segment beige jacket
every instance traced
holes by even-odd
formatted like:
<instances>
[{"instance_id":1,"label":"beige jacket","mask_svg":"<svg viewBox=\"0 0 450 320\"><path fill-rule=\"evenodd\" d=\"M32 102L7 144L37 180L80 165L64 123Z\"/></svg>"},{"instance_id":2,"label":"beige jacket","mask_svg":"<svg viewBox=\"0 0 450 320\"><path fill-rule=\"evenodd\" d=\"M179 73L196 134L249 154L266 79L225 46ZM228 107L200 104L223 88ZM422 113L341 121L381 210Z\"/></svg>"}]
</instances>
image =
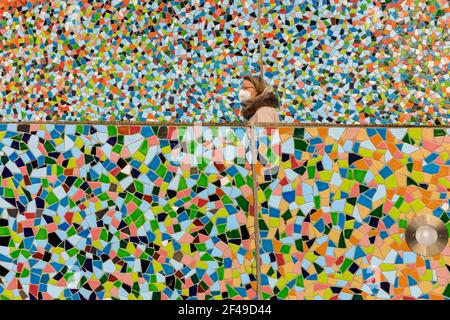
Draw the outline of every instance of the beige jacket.
<instances>
[{"instance_id":1,"label":"beige jacket","mask_svg":"<svg viewBox=\"0 0 450 320\"><path fill-rule=\"evenodd\" d=\"M250 125L257 123L276 123L280 122L279 119L278 113L275 108L271 107L263 106L265 107L260 107L255 113L249 120L247 123Z\"/></svg>"},{"instance_id":2,"label":"beige jacket","mask_svg":"<svg viewBox=\"0 0 450 320\"><path fill-rule=\"evenodd\" d=\"M250 125L258 123L264 123L279 122L278 111L278 99L274 93L272 87L268 86L262 93L251 100L242 104L241 114L249 121L246 123Z\"/></svg>"}]
</instances>

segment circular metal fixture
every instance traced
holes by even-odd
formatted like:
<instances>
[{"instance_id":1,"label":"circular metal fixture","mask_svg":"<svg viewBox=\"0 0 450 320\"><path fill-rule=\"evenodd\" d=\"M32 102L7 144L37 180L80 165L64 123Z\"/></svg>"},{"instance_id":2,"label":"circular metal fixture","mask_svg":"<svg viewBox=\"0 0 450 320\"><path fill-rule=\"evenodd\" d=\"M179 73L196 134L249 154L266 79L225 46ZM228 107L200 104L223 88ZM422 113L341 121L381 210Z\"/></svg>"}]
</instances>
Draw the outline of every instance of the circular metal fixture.
<instances>
[{"instance_id":1,"label":"circular metal fixture","mask_svg":"<svg viewBox=\"0 0 450 320\"><path fill-rule=\"evenodd\" d=\"M432 215L423 215L415 218L409 223L406 232L406 242L411 249L418 254L424 256L433 256L439 254L447 246L449 235L446 227L442 220Z\"/></svg>"}]
</instances>

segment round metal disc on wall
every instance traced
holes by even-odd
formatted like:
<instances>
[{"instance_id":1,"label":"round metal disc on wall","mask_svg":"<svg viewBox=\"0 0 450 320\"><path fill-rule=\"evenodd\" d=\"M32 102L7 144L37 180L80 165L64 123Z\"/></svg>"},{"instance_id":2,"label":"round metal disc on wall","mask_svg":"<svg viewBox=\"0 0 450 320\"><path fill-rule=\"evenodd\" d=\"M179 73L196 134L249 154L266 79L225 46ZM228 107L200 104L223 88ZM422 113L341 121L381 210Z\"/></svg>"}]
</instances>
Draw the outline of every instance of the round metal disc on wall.
<instances>
[{"instance_id":1,"label":"round metal disc on wall","mask_svg":"<svg viewBox=\"0 0 450 320\"><path fill-rule=\"evenodd\" d=\"M423 215L415 218L409 222L406 232L406 242L411 249L418 254L424 256L433 256L438 254L444 250L448 243L448 239L449 237L447 229L443 221L436 217L431 215Z\"/></svg>"}]
</instances>

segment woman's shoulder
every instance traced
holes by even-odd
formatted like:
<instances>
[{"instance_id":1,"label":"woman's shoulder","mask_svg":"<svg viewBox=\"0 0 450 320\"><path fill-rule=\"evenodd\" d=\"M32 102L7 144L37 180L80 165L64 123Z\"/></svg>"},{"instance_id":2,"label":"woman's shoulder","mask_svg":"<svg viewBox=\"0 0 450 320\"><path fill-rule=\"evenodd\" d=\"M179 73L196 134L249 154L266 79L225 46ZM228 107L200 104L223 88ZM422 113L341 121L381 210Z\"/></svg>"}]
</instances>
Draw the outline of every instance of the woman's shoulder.
<instances>
[{"instance_id":1,"label":"woman's shoulder","mask_svg":"<svg viewBox=\"0 0 450 320\"><path fill-rule=\"evenodd\" d=\"M268 106L264 106L260 108L256 111L259 112L261 114L275 115L278 116L278 113L276 109L272 107Z\"/></svg>"},{"instance_id":2,"label":"woman's shoulder","mask_svg":"<svg viewBox=\"0 0 450 320\"><path fill-rule=\"evenodd\" d=\"M277 115L277 112L275 108L270 106L264 106L260 107L257 111L257 112L270 113L276 113Z\"/></svg>"},{"instance_id":3,"label":"woman's shoulder","mask_svg":"<svg viewBox=\"0 0 450 320\"><path fill-rule=\"evenodd\" d=\"M254 122L279 122L278 112L272 107L267 106L263 106L258 109L255 113L254 117L255 117Z\"/></svg>"}]
</instances>

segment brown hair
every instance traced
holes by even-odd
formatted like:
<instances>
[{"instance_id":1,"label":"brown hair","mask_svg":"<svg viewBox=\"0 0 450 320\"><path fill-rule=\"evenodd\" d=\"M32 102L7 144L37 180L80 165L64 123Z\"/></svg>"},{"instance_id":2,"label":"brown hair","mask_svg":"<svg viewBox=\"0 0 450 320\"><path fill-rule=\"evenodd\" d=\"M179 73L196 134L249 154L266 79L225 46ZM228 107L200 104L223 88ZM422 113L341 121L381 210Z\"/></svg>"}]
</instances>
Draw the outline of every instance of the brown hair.
<instances>
[{"instance_id":1,"label":"brown hair","mask_svg":"<svg viewBox=\"0 0 450 320\"><path fill-rule=\"evenodd\" d=\"M256 75L253 76L249 75L245 75L242 80L246 80L251 82L254 86L258 95L259 95L266 89L267 85L262 76Z\"/></svg>"}]
</instances>

